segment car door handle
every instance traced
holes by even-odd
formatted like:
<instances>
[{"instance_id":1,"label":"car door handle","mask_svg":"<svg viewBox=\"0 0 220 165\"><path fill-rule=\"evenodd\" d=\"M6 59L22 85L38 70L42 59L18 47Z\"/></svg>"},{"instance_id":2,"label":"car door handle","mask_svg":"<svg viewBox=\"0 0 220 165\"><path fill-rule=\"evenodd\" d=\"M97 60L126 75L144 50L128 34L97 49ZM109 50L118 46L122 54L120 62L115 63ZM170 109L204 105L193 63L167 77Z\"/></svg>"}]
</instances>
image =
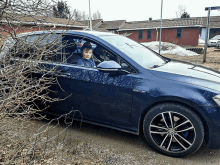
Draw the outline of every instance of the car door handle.
<instances>
[{"instance_id":1,"label":"car door handle","mask_svg":"<svg viewBox=\"0 0 220 165\"><path fill-rule=\"evenodd\" d=\"M67 72L61 72L61 76L70 77L71 74Z\"/></svg>"},{"instance_id":2,"label":"car door handle","mask_svg":"<svg viewBox=\"0 0 220 165\"><path fill-rule=\"evenodd\" d=\"M147 92L143 90L141 90L133 89L134 92L145 93Z\"/></svg>"}]
</instances>

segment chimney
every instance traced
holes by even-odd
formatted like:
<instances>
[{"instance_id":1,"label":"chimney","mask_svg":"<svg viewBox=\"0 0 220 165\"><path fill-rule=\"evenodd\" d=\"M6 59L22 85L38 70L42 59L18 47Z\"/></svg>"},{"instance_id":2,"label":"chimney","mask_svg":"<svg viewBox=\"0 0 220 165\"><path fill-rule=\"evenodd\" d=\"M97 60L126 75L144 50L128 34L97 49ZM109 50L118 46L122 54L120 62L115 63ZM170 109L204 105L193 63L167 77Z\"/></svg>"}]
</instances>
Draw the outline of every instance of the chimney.
<instances>
[{"instance_id":1,"label":"chimney","mask_svg":"<svg viewBox=\"0 0 220 165\"><path fill-rule=\"evenodd\" d=\"M149 17L149 21L152 21L152 17Z\"/></svg>"}]
</instances>

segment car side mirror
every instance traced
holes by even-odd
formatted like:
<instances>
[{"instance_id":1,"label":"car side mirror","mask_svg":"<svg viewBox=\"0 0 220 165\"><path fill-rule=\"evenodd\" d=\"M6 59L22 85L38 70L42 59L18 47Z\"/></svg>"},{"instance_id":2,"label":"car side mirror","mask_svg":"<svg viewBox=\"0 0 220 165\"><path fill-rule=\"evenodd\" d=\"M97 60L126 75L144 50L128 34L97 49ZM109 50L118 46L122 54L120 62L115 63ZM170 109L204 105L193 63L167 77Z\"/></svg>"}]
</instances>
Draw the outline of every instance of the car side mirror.
<instances>
[{"instance_id":1,"label":"car side mirror","mask_svg":"<svg viewBox=\"0 0 220 165\"><path fill-rule=\"evenodd\" d=\"M113 61L103 61L105 62L101 62L97 67L97 68L100 72L111 73L127 74L131 73L127 71L122 69L122 68L117 62Z\"/></svg>"}]
</instances>

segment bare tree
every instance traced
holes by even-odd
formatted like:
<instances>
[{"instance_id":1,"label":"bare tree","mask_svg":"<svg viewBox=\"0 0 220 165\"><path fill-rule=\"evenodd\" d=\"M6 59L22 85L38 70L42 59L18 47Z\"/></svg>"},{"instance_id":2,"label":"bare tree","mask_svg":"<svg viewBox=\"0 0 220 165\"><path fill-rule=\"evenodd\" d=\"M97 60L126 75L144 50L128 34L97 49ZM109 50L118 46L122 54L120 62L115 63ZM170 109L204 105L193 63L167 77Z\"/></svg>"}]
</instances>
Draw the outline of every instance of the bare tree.
<instances>
[{"instance_id":1,"label":"bare tree","mask_svg":"<svg viewBox=\"0 0 220 165\"><path fill-rule=\"evenodd\" d=\"M49 93L52 92L50 88L51 85L57 84L57 76L60 74L56 67L46 67L41 61L51 61L51 63L57 60L56 56L66 44L61 42L62 36L55 33L53 24L59 24L59 20L51 17L51 12L47 11L53 11L53 6L56 1L42 0L22 0L12 1L4 0L0 2L0 33L1 41L6 41L0 43L2 45L0 51L0 133L1 137L0 150L0 164L19 164L26 163L25 159L30 156L29 150L33 145L34 140L32 134L26 132L30 127L31 123L29 119L36 118L36 114L49 106L49 103L59 100L58 98L50 97ZM35 35L40 30L48 31L34 37L33 38L22 32L30 32ZM44 148L46 144L46 140L39 148ZM47 137L44 136L38 139L38 140ZM42 118L41 113L38 118ZM42 157L40 159L46 159L48 158ZM43 156L40 152L39 155Z\"/></svg>"},{"instance_id":2,"label":"bare tree","mask_svg":"<svg viewBox=\"0 0 220 165\"><path fill-rule=\"evenodd\" d=\"M74 20L77 21L81 21L82 19L82 14L80 10L75 9L73 13Z\"/></svg>"},{"instance_id":3,"label":"bare tree","mask_svg":"<svg viewBox=\"0 0 220 165\"><path fill-rule=\"evenodd\" d=\"M82 11L81 16L81 20L83 21L84 20L88 20L89 16L88 15L85 11Z\"/></svg>"},{"instance_id":4,"label":"bare tree","mask_svg":"<svg viewBox=\"0 0 220 165\"><path fill-rule=\"evenodd\" d=\"M97 9L97 11L93 13L93 19L101 19L102 18L101 14Z\"/></svg>"},{"instance_id":5,"label":"bare tree","mask_svg":"<svg viewBox=\"0 0 220 165\"><path fill-rule=\"evenodd\" d=\"M187 9L185 5L178 5L178 10L176 12L176 18L181 18L182 14L188 11L187 10Z\"/></svg>"},{"instance_id":6,"label":"bare tree","mask_svg":"<svg viewBox=\"0 0 220 165\"><path fill-rule=\"evenodd\" d=\"M67 3L63 1L58 1L56 5L53 6L53 13L54 17L61 18L67 18L65 19L71 18L70 13L70 7L66 5L68 4Z\"/></svg>"},{"instance_id":7,"label":"bare tree","mask_svg":"<svg viewBox=\"0 0 220 165\"><path fill-rule=\"evenodd\" d=\"M49 17L46 11L52 9L52 2L48 3L47 1L37 0L32 2L24 0L15 1L10 4L7 0L2 3L0 31L2 39L8 38L7 39L1 50L0 95L0 114L1 112L0 120L10 114L29 114L34 113L40 108L33 104L36 100L40 100L44 103L53 101L53 99L47 96L49 85L55 83L55 77L48 78L46 75L53 74L55 70L53 69L46 71L39 66L39 61L48 58L57 52L63 46L57 47L54 45L59 45L60 40L57 38L60 36L52 37L55 41L45 42L52 36L56 36L51 32L43 35L34 40L28 39L28 37L18 34L20 32L24 32L29 31L33 33L40 28L45 30L49 30L54 27L48 27L47 22ZM36 79L31 76L32 73L43 73L39 79ZM28 23L34 25L25 27L23 25L25 20L32 20ZM17 62L11 62L12 59ZM41 11L40 16L37 14ZM32 50L34 46L36 49Z\"/></svg>"}]
</instances>

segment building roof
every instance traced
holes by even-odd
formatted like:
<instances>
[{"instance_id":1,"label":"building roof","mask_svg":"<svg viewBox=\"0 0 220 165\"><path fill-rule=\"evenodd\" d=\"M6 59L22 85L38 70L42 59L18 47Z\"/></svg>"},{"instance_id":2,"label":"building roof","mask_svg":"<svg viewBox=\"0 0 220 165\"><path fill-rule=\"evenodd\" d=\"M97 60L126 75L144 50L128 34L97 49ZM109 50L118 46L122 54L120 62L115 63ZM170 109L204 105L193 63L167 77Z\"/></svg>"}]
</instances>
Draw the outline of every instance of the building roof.
<instances>
[{"instance_id":1,"label":"building roof","mask_svg":"<svg viewBox=\"0 0 220 165\"><path fill-rule=\"evenodd\" d=\"M103 21L103 23L99 26L97 27L101 29L113 30L117 30L122 26L125 21L126 20L117 20L113 21Z\"/></svg>"},{"instance_id":2,"label":"building roof","mask_svg":"<svg viewBox=\"0 0 220 165\"><path fill-rule=\"evenodd\" d=\"M92 20L92 27L95 28L99 26L102 22L104 20L100 19L94 19L96 20ZM90 25L90 20L86 20L82 21L79 21L79 23L81 23L85 26L89 27Z\"/></svg>"},{"instance_id":3,"label":"building roof","mask_svg":"<svg viewBox=\"0 0 220 165\"><path fill-rule=\"evenodd\" d=\"M95 28L92 30L102 32L108 32L110 31L104 28Z\"/></svg>"},{"instance_id":4,"label":"building roof","mask_svg":"<svg viewBox=\"0 0 220 165\"><path fill-rule=\"evenodd\" d=\"M10 18L10 22L11 20L14 24L15 23L23 25L36 25L41 24L49 26L58 26L79 27L84 28L88 27L83 24L70 19L56 18L50 17L36 16L18 15L14 15L6 14L8 15L4 15L1 21L2 22L7 22L5 18Z\"/></svg>"},{"instance_id":5,"label":"building roof","mask_svg":"<svg viewBox=\"0 0 220 165\"><path fill-rule=\"evenodd\" d=\"M220 28L220 16L211 16L210 19L210 28ZM207 17L201 17L203 20L203 26L207 26Z\"/></svg>"},{"instance_id":6,"label":"building roof","mask_svg":"<svg viewBox=\"0 0 220 165\"><path fill-rule=\"evenodd\" d=\"M179 19L181 18L171 19L163 19L162 22L162 28L182 27L199 27L203 26L203 22L204 22L202 18L201 17L199 18L185 18ZM129 30L148 29L152 29L159 28L160 26L160 20L149 20L145 21L141 21L125 22L121 27L119 31L124 30Z\"/></svg>"}]
</instances>

